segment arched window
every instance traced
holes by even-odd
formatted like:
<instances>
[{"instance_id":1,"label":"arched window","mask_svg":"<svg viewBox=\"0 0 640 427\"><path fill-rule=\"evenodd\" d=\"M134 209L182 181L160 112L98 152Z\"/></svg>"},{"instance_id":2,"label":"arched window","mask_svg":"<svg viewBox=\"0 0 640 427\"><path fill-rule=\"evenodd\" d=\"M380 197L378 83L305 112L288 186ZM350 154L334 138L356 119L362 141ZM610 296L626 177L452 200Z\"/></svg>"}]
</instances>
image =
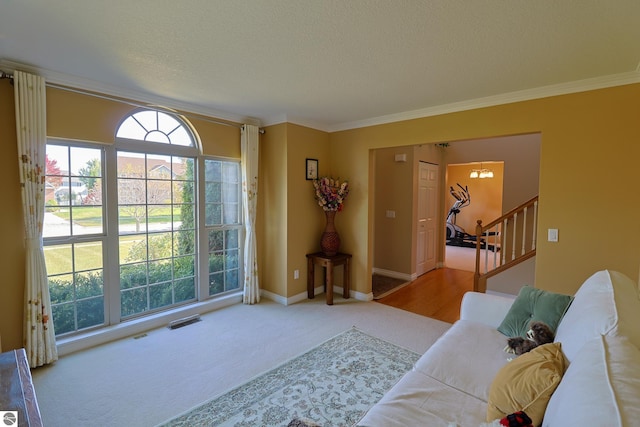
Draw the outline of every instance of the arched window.
<instances>
[{"instance_id":1,"label":"arched window","mask_svg":"<svg viewBox=\"0 0 640 427\"><path fill-rule=\"evenodd\" d=\"M148 109L138 109L125 116L115 131L114 144L103 144L51 138L47 145L47 204L44 227L45 249L56 336L75 334L166 310L180 310L195 302L216 305L212 297L239 291L242 277L243 230L242 226L240 160L214 158L202 156L198 136L190 124L179 115Z\"/></svg>"},{"instance_id":2,"label":"arched window","mask_svg":"<svg viewBox=\"0 0 640 427\"><path fill-rule=\"evenodd\" d=\"M193 136L187 126L175 117L161 111L143 110L132 114L123 121L117 130L116 137L137 140L184 146L194 147L195 145Z\"/></svg>"}]
</instances>

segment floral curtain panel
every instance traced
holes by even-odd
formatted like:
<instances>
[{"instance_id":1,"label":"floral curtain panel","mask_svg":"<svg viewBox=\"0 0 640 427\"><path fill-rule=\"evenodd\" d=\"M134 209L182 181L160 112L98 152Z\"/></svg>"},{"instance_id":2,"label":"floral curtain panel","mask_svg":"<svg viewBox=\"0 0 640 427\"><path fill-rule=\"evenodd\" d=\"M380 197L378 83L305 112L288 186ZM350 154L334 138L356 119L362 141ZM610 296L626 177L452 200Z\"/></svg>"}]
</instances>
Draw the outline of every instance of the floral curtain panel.
<instances>
[{"instance_id":1,"label":"floral curtain panel","mask_svg":"<svg viewBox=\"0 0 640 427\"><path fill-rule=\"evenodd\" d=\"M241 141L242 192L244 211L245 235L244 258L244 287L243 302L246 304L254 304L260 302L260 292L258 278L257 250L255 229L257 198L258 192L258 162L259 128L253 125L244 125L242 129Z\"/></svg>"},{"instance_id":2,"label":"floral curtain panel","mask_svg":"<svg viewBox=\"0 0 640 427\"><path fill-rule=\"evenodd\" d=\"M25 229L26 266L25 279L25 297L24 344L29 364L31 368L54 362L58 359L53 322L42 239L44 210L46 131L46 105L45 80L41 77L17 71L14 74L14 85L19 168Z\"/></svg>"}]
</instances>

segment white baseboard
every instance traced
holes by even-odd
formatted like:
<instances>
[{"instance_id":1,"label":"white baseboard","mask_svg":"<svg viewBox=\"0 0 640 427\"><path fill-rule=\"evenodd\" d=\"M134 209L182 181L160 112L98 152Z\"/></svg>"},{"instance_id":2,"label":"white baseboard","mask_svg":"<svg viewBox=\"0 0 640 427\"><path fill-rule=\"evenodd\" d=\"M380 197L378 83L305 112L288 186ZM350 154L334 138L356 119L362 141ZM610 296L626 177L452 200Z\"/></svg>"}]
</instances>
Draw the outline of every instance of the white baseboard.
<instances>
[{"instance_id":1,"label":"white baseboard","mask_svg":"<svg viewBox=\"0 0 640 427\"><path fill-rule=\"evenodd\" d=\"M261 296L283 305L290 305L309 299L306 291L287 298L269 291L261 290ZM371 293L366 294L352 290L350 290L350 297L360 301L373 301L373 294ZM334 296L342 296L343 288L338 286L333 287ZM314 296L324 294L324 286L319 286L314 289Z\"/></svg>"},{"instance_id":2,"label":"white baseboard","mask_svg":"<svg viewBox=\"0 0 640 427\"><path fill-rule=\"evenodd\" d=\"M269 299L270 300L278 303L282 305L288 305L287 302L287 298L279 295L272 292L261 289L260 292L261 298Z\"/></svg>"},{"instance_id":3,"label":"white baseboard","mask_svg":"<svg viewBox=\"0 0 640 427\"><path fill-rule=\"evenodd\" d=\"M410 274L397 272L378 268L373 268L373 274L376 274L384 276L403 280L408 281L412 281L418 278L417 273Z\"/></svg>"}]
</instances>

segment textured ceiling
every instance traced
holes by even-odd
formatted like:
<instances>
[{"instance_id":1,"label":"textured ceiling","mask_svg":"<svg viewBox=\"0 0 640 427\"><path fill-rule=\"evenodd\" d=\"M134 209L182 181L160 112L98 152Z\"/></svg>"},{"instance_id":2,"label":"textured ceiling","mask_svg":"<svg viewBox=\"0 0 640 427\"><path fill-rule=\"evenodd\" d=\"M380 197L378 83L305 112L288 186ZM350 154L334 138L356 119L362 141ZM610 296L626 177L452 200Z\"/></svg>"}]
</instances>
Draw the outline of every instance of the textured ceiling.
<instances>
[{"instance_id":1,"label":"textured ceiling","mask_svg":"<svg viewBox=\"0 0 640 427\"><path fill-rule=\"evenodd\" d=\"M288 121L328 130L335 130L407 116L475 100L520 93L549 93L550 87L560 91L610 83L639 81L640 45L640 0L485 0L481 1L459 0L419 1L413 0L99 0L2 0L0 7L0 66L37 70L50 80L186 109L240 121L250 119L266 124Z\"/></svg>"}]
</instances>

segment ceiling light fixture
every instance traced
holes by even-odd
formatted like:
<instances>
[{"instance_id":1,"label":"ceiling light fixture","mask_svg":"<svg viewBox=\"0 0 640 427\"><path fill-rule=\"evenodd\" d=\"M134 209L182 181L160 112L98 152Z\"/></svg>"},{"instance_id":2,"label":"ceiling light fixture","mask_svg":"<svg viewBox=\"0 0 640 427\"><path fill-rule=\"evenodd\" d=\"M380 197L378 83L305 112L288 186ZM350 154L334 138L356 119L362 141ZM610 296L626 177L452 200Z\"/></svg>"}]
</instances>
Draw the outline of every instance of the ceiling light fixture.
<instances>
[{"instance_id":1,"label":"ceiling light fixture","mask_svg":"<svg viewBox=\"0 0 640 427\"><path fill-rule=\"evenodd\" d=\"M470 178L473 179L479 178L481 179L488 178L492 178L494 177L494 173L491 169L483 168L481 163L480 169L472 169L469 175Z\"/></svg>"}]
</instances>

